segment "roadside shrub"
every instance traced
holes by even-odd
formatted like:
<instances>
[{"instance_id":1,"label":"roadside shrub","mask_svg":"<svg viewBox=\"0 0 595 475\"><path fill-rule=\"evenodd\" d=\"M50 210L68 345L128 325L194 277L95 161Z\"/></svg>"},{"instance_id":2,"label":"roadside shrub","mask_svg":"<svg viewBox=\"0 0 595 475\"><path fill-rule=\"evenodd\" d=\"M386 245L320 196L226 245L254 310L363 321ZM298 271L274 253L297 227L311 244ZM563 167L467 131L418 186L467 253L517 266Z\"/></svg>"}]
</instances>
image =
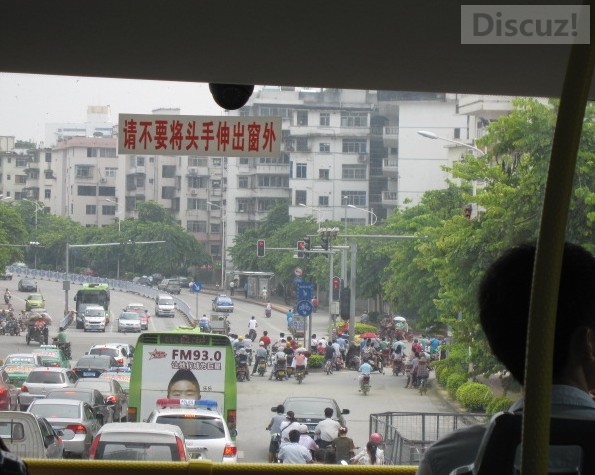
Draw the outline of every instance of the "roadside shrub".
<instances>
[{"instance_id":1,"label":"roadside shrub","mask_svg":"<svg viewBox=\"0 0 595 475\"><path fill-rule=\"evenodd\" d=\"M486 414L492 415L502 411L507 411L514 402L506 396L501 396L499 397L494 397L491 402L487 405L486 410Z\"/></svg>"},{"instance_id":2,"label":"roadside shrub","mask_svg":"<svg viewBox=\"0 0 595 475\"><path fill-rule=\"evenodd\" d=\"M370 332L378 333L378 328L374 325L367 324L359 322L355 324L355 335L358 335L363 333Z\"/></svg>"},{"instance_id":3,"label":"roadside shrub","mask_svg":"<svg viewBox=\"0 0 595 475\"><path fill-rule=\"evenodd\" d=\"M308 359L308 367L311 368L322 368L324 361L324 356L322 355L311 355Z\"/></svg>"},{"instance_id":4,"label":"roadside shrub","mask_svg":"<svg viewBox=\"0 0 595 475\"><path fill-rule=\"evenodd\" d=\"M456 373L452 373L447 377L446 388L448 393L451 398L455 398L458 389L469 380L466 374Z\"/></svg>"},{"instance_id":5,"label":"roadside shrub","mask_svg":"<svg viewBox=\"0 0 595 475\"><path fill-rule=\"evenodd\" d=\"M490 388L485 384L473 382L467 382L460 386L456 392L456 400L468 410L474 412L484 412L486 407L492 400L494 396Z\"/></svg>"},{"instance_id":6,"label":"roadside shrub","mask_svg":"<svg viewBox=\"0 0 595 475\"><path fill-rule=\"evenodd\" d=\"M435 364L434 367L436 379L441 386L445 387L447 383L448 378L450 375L455 373L455 370L446 364Z\"/></svg>"}]
</instances>

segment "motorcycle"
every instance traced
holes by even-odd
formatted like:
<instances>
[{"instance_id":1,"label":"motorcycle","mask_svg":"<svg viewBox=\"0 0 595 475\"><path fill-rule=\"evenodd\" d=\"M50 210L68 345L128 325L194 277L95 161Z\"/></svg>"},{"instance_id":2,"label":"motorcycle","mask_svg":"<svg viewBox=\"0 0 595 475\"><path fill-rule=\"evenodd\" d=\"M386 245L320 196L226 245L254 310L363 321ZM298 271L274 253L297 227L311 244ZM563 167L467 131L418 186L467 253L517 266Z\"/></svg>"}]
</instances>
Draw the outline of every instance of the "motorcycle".
<instances>
[{"instance_id":1,"label":"motorcycle","mask_svg":"<svg viewBox=\"0 0 595 475\"><path fill-rule=\"evenodd\" d=\"M236 367L236 377L237 381L242 382L245 380L249 380L249 370L247 362L237 362Z\"/></svg>"},{"instance_id":2,"label":"motorcycle","mask_svg":"<svg viewBox=\"0 0 595 475\"><path fill-rule=\"evenodd\" d=\"M59 343L57 337L52 337L52 340L53 344L57 346L63 353L66 358L70 360L71 358L71 344L72 343L68 342Z\"/></svg>"},{"instance_id":3,"label":"motorcycle","mask_svg":"<svg viewBox=\"0 0 595 475\"><path fill-rule=\"evenodd\" d=\"M256 338L257 334L256 330L254 329L250 329L249 331L249 335L248 335L252 342L254 342Z\"/></svg>"},{"instance_id":4,"label":"motorcycle","mask_svg":"<svg viewBox=\"0 0 595 475\"><path fill-rule=\"evenodd\" d=\"M396 376L400 374L405 374L405 365L404 365L402 357L394 357L392 361L392 374Z\"/></svg>"},{"instance_id":5,"label":"motorcycle","mask_svg":"<svg viewBox=\"0 0 595 475\"><path fill-rule=\"evenodd\" d=\"M360 389L363 394L363 395L367 395L370 390L370 375L363 375L360 385Z\"/></svg>"},{"instance_id":6,"label":"motorcycle","mask_svg":"<svg viewBox=\"0 0 595 475\"><path fill-rule=\"evenodd\" d=\"M334 370L336 371L340 371L344 366L343 360L341 356L337 356L335 360L334 366Z\"/></svg>"},{"instance_id":7,"label":"motorcycle","mask_svg":"<svg viewBox=\"0 0 595 475\"><path fill-rule=\"evenodd\" d=\"M293 376L295 371L295 369L292 365L293 356L288 356L287 359L287 376L288 378Z\"/></svg>"},{"instance_id":8,"label":"motorcycle","mask_svg":"<svg viewBox=\"0 0 595 475\"><path fill-rule=\"evenodd\" d=\"M282 361L278 361L276 367L274 371L274 378L279 381L281 381L285 379L287 379L287 369L286 362Z\"/></svg>"},{"instance_id":9,"label":"motorcycle","mask_svg":"<svg viewBox=\"0 0 595 475\"><path fill-rule=\"evenodd\" d=\"M298 382L298 384L301 384L305 376L305 372L306 372L304 367L300 367L298 370L296 367L295 373L295 377Z\"/></svg>"},{"instance_id":10,"label":"motorcycle","mask_svg":"<svg viewBox=\"0 0 595 475\"><path fill-rule=\"evenodd\" d=\"M266 359L264 358L260 358L258 362L257 369L257 371L260 376L264 376L264 375L266 371Z\"/></svg>"},{"instance_id":11,"label":"motorcycle","mask_svg":"<svg viewBox=\"0 0 595 475\"><path fill-rule=\"evenodd\" d=\"M4 329L6 335L7 334L13 336L19 336L21 331L17 321L13 318L8 318L7 317L6 322Z\"/></svg>"},{"instance_id":12,"label":"motorcycle","mask_svg":"<svg viewBox=\"0 0 595 475\"><path fill-rule=\"evenodd\" d=\"M4 294L4 300L6 305L8 305L9 304L11 299L11 295L7 294Z\"/></svg>"},{"instance_id":13,"label":"motorcycle","mask_svg":"<svg viewBox=\"0 0 595 475\"><path fill-rule=\"evenodd\" d=\"M272 310L268 308L266 308L265 311L265 316L266 318L270 318L272 313Z\"/></svg>"}]
</instances>

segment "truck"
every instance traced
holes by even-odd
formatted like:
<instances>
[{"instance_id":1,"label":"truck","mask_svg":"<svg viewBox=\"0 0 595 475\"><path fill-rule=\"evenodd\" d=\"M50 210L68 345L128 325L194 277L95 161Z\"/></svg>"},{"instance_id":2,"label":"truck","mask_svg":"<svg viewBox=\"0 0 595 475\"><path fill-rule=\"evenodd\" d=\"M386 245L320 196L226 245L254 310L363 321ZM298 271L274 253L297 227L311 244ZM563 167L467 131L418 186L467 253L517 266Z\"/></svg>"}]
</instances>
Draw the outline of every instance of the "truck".
<instances>
[{"instance_id":1,"label":"truck","mask_svg":"<svg viewBox=\"0 0 595 475\"><path fill-rule=\"evenodd\" d=\"M230 324L228 320L227 316L220 313L210 313L210 323L211 333L221 334L228 335L230 330Z\"/></svg>"},{"instance_id":2,"label":"truck","mask_svg":"<svg viewBox=\"0 0 595 475\"><path fill-rule=\"evenodd\" d=\"M109 285L106 283L84 283L81 289L78 290L74 298L76 305L76 329L84 329L84 312L87 306L92 305L98 305L104 308L105 312L106 324L109 324L110 316L109 310L110 296Z\"/></svg>"}]
</instances>

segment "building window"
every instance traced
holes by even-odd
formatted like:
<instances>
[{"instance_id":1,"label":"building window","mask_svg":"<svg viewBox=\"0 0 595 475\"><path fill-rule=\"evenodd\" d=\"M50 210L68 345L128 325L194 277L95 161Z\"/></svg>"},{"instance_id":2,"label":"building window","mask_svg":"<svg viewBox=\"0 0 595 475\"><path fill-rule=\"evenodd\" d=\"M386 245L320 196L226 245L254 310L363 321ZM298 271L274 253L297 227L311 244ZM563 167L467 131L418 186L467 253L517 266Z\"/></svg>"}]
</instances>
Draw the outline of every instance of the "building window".
<instances>
[{"instance_id":1,"label":"building window","mask_svg":"<svg viewBox=\"0 0 595 475\"><path fill-rule=\"evenodd\" d=\"M26 184L27 180L27 176L25 175L15 175L15 184Z\"/></svg>"},{"instance_id":2,"label":"building window","mask_svg":"<svg viewBox=\"0 0 595 475\"><path fill-rule=\"evenodd\" d=\"M205 221L193 221L189 220L187 223L187 231L195 233L201 232L202 233L206 233L207 227L207 225Z\"/></svg>"},{"instance_id":3,"label":"building window","mask_svg":"<svg viewBox=\"0 0 595 475\"><path fill-rule=\"evenodd\" d=\"M216 180L212 180L211 184L213 189L220 189L221 187L221 180L217 179Z\"/></svg>"},{"instance_id":4,"label":"building window","mask_svg":"<svg viewBox=\"0 0 595 475\"><path fill-rule=\"evenodd\" d=\"M275 188L289 188L289 177L285 175L258 175L258 187Z\"/></svg>"},{"instance_id":5,"label":"building window","mask_svg":"<svg viewBox=\"0 0 595 475\"><path fill-rule=\"evenodd\" d=\"M189 198L187 200L187 209L190 210L207 210L207 199Z\"/></svg>"},{"instance_id":6,"label":"building window","mask_svg":"<svg viewBox=\"0 0 595 475\"><path fill-rule=\"evenodd\" d=\"M137 157L133 157L133 162L135 159L135 163L133 163L133 166L145 166L145 157L141 156L135 156ZM152 156L151 159L153 158Z\"/></svg>"},{"instance_id":7,"label":"building window","mask_svg":"<svg viewBox=\"0 0 595 475\"><path fill-rule=\"evenodd\" d=\"M96 186L78 186L77 189L77 195L80 196L96 196L97 194Z\"/></svg>"},{"instance_id":8,"label":"building window","mask_svg":"<svg viewBox=\"0 0 595 475\"><path fill-rule=\"evenodd\" d=\"M29 157L27 156L25 157L17 157L15 161L15 166L23 168L27 166L29 162Z\"/></svg>"},{"instance_id":9,"label":"building window","mask_svg":"<svg viewBox=\"0 0 595 475\"><path fill-rule=\"evenodd\" d=\"M161 198L164 199L171 199L175 197L176 189L175 187L171 186L163 186L161 192Z\"/></svg>"},{"instance_id":10,"label":"building window","mask_svg":"<svg viewBox=\"0 0 595 475\"><path fill-rule=\"evenodd\" d=\"M92 178L93 176L93 167L89 165L76 165L75 168L75 173L77 178Z\"/></svg>"},{"instance_id":11,"label":"building window","mask_svg":"<svg viewBox=\"0 0 595 475\"><path fill-rule=\"evenodd\" d=\"M236 212L241 213L249 212L251 209L250 204L250 200L248 199L237 199L237 208Z\"/></svg>"},{"instance_id":12,"label":"building window","mask_svg":"<svg viewBox=\"0 0 595 475\"><path fill-rule=\"evenodd\" d=\"M145 175L141 174L136 174L138 175L134 175L134 182L136 187L139 188L144 188L145 184Z\"/></svg>"},{"instance_id":13,"label":"building window","mask_svg":"<svg viewBox=\"0 0 595 475\"><path fill-rule=\"evenodd\" d=\"M304 111L300 110L301 111L297 111L297 125L300 126L307 126L308 124L308 111Z\"/></svg>"},{"instance_id":14,"label":"building window","mask_svg":"<svg viewBox=\"0 0 595 475\"><path fill-rule=\"evenodd\" d=\"M307 191L303 190L296 190L295 193L295 204L297 205L302 204L306 204L307 196Z\"/></svg>"},{"instance_id":15,"label":"building window","mask_svg":"<svg viewBox=\"0 0 595 475\"><path fill-rule=\"evenodd\" d=\"M249 158L247 157L240 157L239 162L240 165L249 165Z\"/></svg>"},{"instance_id":16,"label":"building window","mask_svg":"<svg viewBox=\"0 0 595 475\"><path fill-rule=\"evenodd\" d=\"M105 177L116 177L117 168L113 167L106 167L105 170Z\"/></svg>"},{"instance_id":17,"label":"building window","mask_svg":"<svg viewBox=\"0 0 595 475\"><path fill-rule=\"evenodd\" d=\"M191 167L207 167L208 165L208 160L207 158L193 157L189 157L188 160L188 166Z\"/></svg>"},{"instance_id":18,"label":"building window","mask_svg":"<svg viewBox=\"0 0 595 475\"><path fill-rule=\"evenodd\" d=\"M238 188L242 189L246 189L249 188L249 180L247 176L239 176L238 179Z\"/></svg>"},{"instance_id":19,"label":"building window","mask_svg":"<svg viewBox=\"0 0 595 475\"><path fill-rule=\"evenodd\" d=\"M319 146L319 152L326 153L330 153L330 144L328 143L320 143Z\"/></svg>"},{"instance_id":20,"label":"building window","mask_svg":"<svg viewBox=\"0 0 595 475\"><path fill-rule=\"evenodd\" d=\"M330 176L330 171L327 169L319 169L319 179L328 180L329 180Z\"/></svg>"},{"instance_id":21,"label":"building window","mask_svg":"<svg viewBox=\"0 0 595 475\"><path fill-rule=\"evenodd\" d=\"M193 177L188 177L188 187L192 189L206 189L208 186L208 177L202 176L191 176Z\"/></svg>"},{"instance_id":22,"label":"building window","mask_svg":"<svg viewBox=\"0 0 595 475\"><path fill-rule=\"evenodd\" d=\"M305 137L297 137L296 140L296 150L299 152L309 152L310 150L308 146L308 139Z\"/></svg>"},{"instance_id":23,"label":"building window","mask_svg":"<svg viewBox=\"0 0 595 475\"><path fill-rule=\"evenodd\" d=\"M168 165L164 165L162 168L162 177L165 178L174 178L176 173L176 166Z\"/></svg>"},{"instance_id":24,"label":"building window","mask_svg":"<svg viewBox=\"0 0 595 475\"><path fill-rule=\"evenodd\" d=\"M212 162L213 166L217 167L221 167L222 163L221 158L219 157L214 157L213 159L212 157Z\"/></svg>"},{"instance_id":25,"label":"building window","mask_svg":"<svg viewBox=\"0 0 595 475\"><path fill-rule=\"evenodd\" d=\"M96 215L96 205L86 205L86 215Z\"/></svg>"},{"instance_id":26,"label":"building window","mask_svg":"<svg viewBox=\"0 0 595 475\"><path fill-rule=\"evenodd\" d=\"M8 174L6 176L7 181L10 181L11 180L11 176L12 175Z\"/></svg>"},{"instance_id":27,"label":"building window","mask_svg":"<svg viewBox=\"0 0 595 475\"><path fill-rule=\"evenodd\" d=\"M366 173L367 169L366 165L342 165L342 178L348 180L366 180Z\"/></svg>"},{"instance_id":28,"label":"building window","mask_svg":"<svg viewBox=\"0 0 595 475\"><path fill-rule=\"evenodd\" d=\"M116 206L114 205L102 205L102 215L115 216L116 212Z\"/></svg>"},{"instance_id":29,"label":"building window","mask_svg":"<svg viewBox=\"0 0 595 475\"><path fill-rule=\"evenodd\" d=\"M115 148L95 147L87 147L87 157L116 158L117 156Z\"/></svg>"},{"instance_id":30,"label":"building window","mask_svg":"<svg viewBox=\"0 0 595 475\"><path fill-rule=\"evenodd\" d=\"M221 254L221 246L217 244L212 244L210 247L211 255L216 256L220 256Z\"/></svg>"},{"instance_id":31,"label":"building window","mask_svg":"<svg viewBox=\"0 0 595 475\"><path fill-rule=\"evenodd\" d=\"M358 153L360 154L367 153L367 142L364 138L363 140L358 139L343 139L342 144L342 153Z\"/></svg>"},{"instance_id":32,"label":"building window","mask_svg":"<svg viewBox=\"0 0 595 475\"><path fill-rule=\"evenodd\" d=\"M287 164L290 162L289 155L288 153L282 152L280 156L278 157L260 157L258 163L262 165L272 165Z\"/></svg>"},{"instance_id":33,"label":"building window","mask_svg":"<svg viewBox=\"0 0 595 475\"><path fill-rule=\"evenodd\" d=\"M320 126L330 126L330 113L326 112L321 112L320 115Z\"/></svg>"},{"instance_id":34,"label":"building window","mask_svg":"<svg viewBox=\"0 0 595 475\"><path fill-rule=\"evenodd\" d=\"M45 189L44 192L44 198L47 199L51 198L51 189Z\"/></svg>"},{"instance_id":35,"label":"building window","mask_svg":"<svg viewBox=\"0 0 595 475\"><path fill-rule=\"evenodd\" d=\"M319 196L318 199L318 205L328 207L329 205L329 197L327 196Z\"/></svg>"},{"instance_id":36,"label":"building window","mask_svg":"<svg viewBox=\"0 0 595 475\"><path fill-rule=\"evenodd\" d=\"M454 131L454 139L460 139L461 137L461 129L459 128L455 128Z\"/></svg>"},{"instance_id":37,"label":"building window","mask_svg":"<svg viewBox=\"0 0 595 475\"><path fill-rule=\"evenodd\" d=\"M217 233L215 234L221 233L221 227L222 229L221 223L211 223L210 228L210 232L213 233Z\"/></svg>"},{"instance_id":38,"label":"building window","mask_svg":"<svg viewBox=\"0 0 595 475\"><path fill-rule=\"evenodd\" d=\"M98 191L98 195L101 196L108 196L112 197L116 196L116 188L114 187L108 187L100 186Z\"/></svg>"},{"instance_id":39,"label":"building window","mask_svg":"<svg viewBox=\"0 0 595 475\"><path fill-rule=\"evenodd\" d=\"M304 179L307 178L307 164L305 163L297 163L296 166L296 178L300 179Z\"/></svg>"},{"instance_id":40,"label":"building window","mask_svg":"<svg viewBox=\"0 0 595 475\"><path fill-rule=\"evenodd\" d=\"M49 163L51 162L51 158L52 158L51 152L45 152L45 162Z\"/></svg>"},{"instance_id":41,"label":"building window","mask_svg":"<svg viewBox=\"0 0 595 475\"><path fill-rule=\"evenodd\" d=\"M342 191L341 196L347 197L343 205L347 204L347 205L351 204L352 205L361 207L366 206L366 191Z\"/></svg>"},{"instance_id":42,"label":"building window","mask_svg":"<svg viewBox=\"0 0 595 475\"><path fill-rule=\"evenodd\" d=\"M271 199L260 198L257 204L257 208L259 212L264 212L269 211L275 207L276 205L280 200L277 198L269 198Z\"/></svg>"},{"instance_id":43,"label":"building window","mask_svg":"<svg viewBox=\"0 0 595 475\"><path fill-rule=\"evenodd\" d=\"M342 111L341 114L341 127L368 127L368 112Z\"/></svg>"}]
</instances>

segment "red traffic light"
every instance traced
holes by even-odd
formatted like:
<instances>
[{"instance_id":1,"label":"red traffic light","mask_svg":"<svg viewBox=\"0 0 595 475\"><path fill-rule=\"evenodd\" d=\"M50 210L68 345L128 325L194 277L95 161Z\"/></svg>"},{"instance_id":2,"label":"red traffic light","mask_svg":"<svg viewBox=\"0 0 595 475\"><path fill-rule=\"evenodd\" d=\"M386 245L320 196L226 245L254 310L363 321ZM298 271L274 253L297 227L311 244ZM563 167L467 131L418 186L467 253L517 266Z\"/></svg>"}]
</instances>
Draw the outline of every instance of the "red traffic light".
<instances>
[{"instance_id":1,"label":"red traffic light","mask_svg":"<svg viewBox=\"0 0 595 475\"><path fill-rule=\"evenodd\" d=\"M258 240L257 243L257 257L264 257L265 255L265 240Z\"/></svg>"},{"instance_id":2,"label":"red traffic light","mask_svg":"<svg viewBox=\"0 0 595 475\"><path fill-rule=\"evenodd\" d=\"M336 278L333 278L333 289L340 289L340 279L338 277L334 277Z\"/></svg>"},{"instance_id":3,"label":"red traffic light","mask_svg":"<svg viewBox=\"0 0 595 475\"><path fill-rule=\"evenodd\" d=\"M297 249L301 251L303 251L305 248L305 241L297 241Z\"/></svg>"}]
</instances>

